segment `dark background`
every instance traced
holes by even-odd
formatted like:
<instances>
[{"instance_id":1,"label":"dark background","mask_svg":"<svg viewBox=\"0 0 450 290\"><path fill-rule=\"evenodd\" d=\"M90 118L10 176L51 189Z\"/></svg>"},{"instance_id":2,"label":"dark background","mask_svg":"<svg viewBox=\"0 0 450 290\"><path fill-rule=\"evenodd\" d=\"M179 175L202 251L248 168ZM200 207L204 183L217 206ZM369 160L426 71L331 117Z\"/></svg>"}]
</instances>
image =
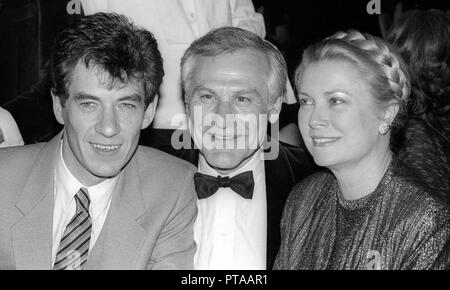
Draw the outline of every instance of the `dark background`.
<instances>
[{"instance_id":1,"label":"dark background","mask_svg":"<svg viewBox=\"0 0 450 290\"><path fill-rule=\"evenodd\" d=\"M48 59L52 41L56 33L72 22L78 15L69 15L66 11L66 6L69 0L0 0L0 106L27 90L40 79L45 64ZM366 6L369 0L355 0L315 1L253 0L255 8L264 14L267 32L267 39L275 43L286 56L290 72L293 71L300 57L302 48L314 41L330 35L340 29L354 28L374 34L379 34L377 15L369 15L366 11ZM383 7L387 0L380 0ZM281 35L277 34L277 30L282 31Z\"/></svg>"}]
</instances>

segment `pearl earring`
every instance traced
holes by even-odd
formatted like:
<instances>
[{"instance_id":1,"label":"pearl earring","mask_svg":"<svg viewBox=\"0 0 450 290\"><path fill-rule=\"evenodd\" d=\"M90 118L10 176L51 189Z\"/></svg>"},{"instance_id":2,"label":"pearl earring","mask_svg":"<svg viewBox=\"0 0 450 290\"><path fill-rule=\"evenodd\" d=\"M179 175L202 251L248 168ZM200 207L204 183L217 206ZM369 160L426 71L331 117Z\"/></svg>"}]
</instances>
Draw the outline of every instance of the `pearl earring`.
<instances>
[{"instance_id":1,"label":"pearl earring","mask_svg":"<svg viewBox=\"0 0 450 290\"><path fill-rule=\"evenodd\" d=\"M379 130L379 134L384 135L388 133L386 132L388 132L390 128L390 124L387 122L383 122L379 127L378 132Z\"/></svg>"}]
</instances>

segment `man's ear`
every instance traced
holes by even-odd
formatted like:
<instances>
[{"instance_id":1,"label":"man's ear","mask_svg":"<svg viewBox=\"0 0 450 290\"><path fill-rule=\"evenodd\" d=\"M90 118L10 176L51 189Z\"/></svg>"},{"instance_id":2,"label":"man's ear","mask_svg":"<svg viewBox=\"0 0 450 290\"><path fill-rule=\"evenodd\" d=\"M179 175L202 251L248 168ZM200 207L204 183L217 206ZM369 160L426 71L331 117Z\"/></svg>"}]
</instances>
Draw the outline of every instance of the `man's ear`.
<instances>
[{"instance_id":1,"label":"man's ear","mask_svg":"<svg viewBox=\"0 0 450 290\"><path fill-rule=\"evenodd\" d=\"M274 123L278 120L282 105L283 99L283 97L279 95L272 105L272 107L269 111L269 121L270 123Z\"/></svg>"},{"instance_id":2,"label":"man's ear","mask_svg":"<svg viewBox=\"0 0 450 290\"><path fill-rule=\"evenodd\" d=\"M154 118L158 101L158 95L156 94L153 101L148 105L144 113L144 118L142 124L141 129L145 129L146 128L150 125Z\"/></svg>"},{"instance_id":3,"label":"man's ear","mask_svg":"<svg viewBox=\"0 0 450 290\"><path fill-rule=\"evenodd\" d=\"M184 98L184 102L186 115L189 117L190 113L188 99L187 99L188 97L185 93Z\"/></svg>"},{"instance_id":4,"label":"man's ear","mask_svg":"<svg viewBox=\"0 0 450 290\"><path fill-rule=\"evenodd\" d=\"M63 111L63 107L61 103L61 98L55 94L53 89L51 89L51 93L53 104L53 109L55 116L57 120L60 124L64 125Z\"/></svg>"}]
</instances>

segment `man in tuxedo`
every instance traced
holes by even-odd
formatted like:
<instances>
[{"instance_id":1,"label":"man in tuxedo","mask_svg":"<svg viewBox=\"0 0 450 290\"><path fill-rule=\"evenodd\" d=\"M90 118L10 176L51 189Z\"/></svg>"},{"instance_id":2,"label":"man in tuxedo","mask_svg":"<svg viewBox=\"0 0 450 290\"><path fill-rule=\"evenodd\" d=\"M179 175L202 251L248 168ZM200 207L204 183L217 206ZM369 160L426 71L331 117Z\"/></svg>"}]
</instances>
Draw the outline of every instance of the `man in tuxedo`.
<instances>
[{"instance_id":1,"label":"man in tuxedo","mask_svg":"<svg viewBox=\"0 0 450 290\"><path fill-rule=\"evenodd\" d=\"M120 15L100 13L83 18L59 34L55 42L51 66L53 109L57 120L64 125L63 131L49 142L16 148L0 150L0 269L192 269L195 250L192 227L196 216L195 191L193 182L194 166L157 150L138 146L140 130L149 126L152 121L157 103L157 91L163 76L162 59L155 40L150 32L136 27L126 18Z\"/></svg>"},{"instance_id":2,"label":"man in tuxedo","mask_svg":"<svg viewBox=\"0 0 450 290\"><path fill-rule=\"evenodd\" d=\"M198 246L194 261L195 269L271 269L280 244L280 230L279 225L284 204L291 189L296 183L316 170L314 164L303 149L278 143L275 138L267 139L267 122L276 124L285 92L287 76L285 62L281 54L274 46L252 33L238 28L227 27L214 30L192 43L183 56L181 63L181 76L189 122L190 133L197 149L190 147L190 139L177 130L172 134L154 136L155 146L189 161L199 168L195 178L199 211L194 227L194 238ZM272 135L276 133L276 126L271 126Z\"/></svg>"}]
</instances>

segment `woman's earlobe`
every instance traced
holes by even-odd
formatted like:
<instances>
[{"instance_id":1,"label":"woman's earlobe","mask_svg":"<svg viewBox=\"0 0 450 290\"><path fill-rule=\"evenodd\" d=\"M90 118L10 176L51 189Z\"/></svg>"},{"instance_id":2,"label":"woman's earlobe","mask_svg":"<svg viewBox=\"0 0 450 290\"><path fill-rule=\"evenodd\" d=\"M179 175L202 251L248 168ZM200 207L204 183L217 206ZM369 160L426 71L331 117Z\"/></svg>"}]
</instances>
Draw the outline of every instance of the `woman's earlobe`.
<instances>
[{"instance_id":1,"label":"woman's earlobe","mask_svg":"<svg viewBox=\"0 0 450 290\"><path fill-rule=\"evenodd\" d=\"M385 112L383 118L383 120L391 124L394 120L395 118L398 113L400 105L399 104L396 100L395 102L390 103Z\"/></svg>"}]
</instances>

